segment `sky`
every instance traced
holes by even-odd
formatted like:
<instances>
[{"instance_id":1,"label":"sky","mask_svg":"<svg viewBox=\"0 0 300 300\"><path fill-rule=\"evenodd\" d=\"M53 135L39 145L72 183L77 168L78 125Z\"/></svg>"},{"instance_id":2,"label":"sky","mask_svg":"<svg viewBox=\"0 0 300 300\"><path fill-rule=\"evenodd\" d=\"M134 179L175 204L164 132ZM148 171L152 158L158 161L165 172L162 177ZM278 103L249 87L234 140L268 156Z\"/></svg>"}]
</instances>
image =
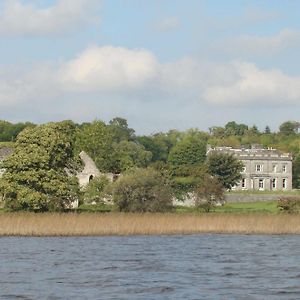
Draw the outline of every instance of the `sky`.
<instances>
[{"instance_id":1,"label":"sky","mask_svg":"<svg viewBox=\"0 0 300 300\"><path fill-rule=\"evenodd\" d=\"M138 134L147 134L174 129L198 128L205 131L212 126L223 126L231 120L251 126L255 124L262 131L267 124L273 130L277 130L280 124L288 120L300 120L300 1L294 0L86 0L1 0L0 5L0 118L11 122L28 121L38 123L71 119L78 123L98 119L107 122L115 117L123 117Z\"/></svg>"}]
</instances>

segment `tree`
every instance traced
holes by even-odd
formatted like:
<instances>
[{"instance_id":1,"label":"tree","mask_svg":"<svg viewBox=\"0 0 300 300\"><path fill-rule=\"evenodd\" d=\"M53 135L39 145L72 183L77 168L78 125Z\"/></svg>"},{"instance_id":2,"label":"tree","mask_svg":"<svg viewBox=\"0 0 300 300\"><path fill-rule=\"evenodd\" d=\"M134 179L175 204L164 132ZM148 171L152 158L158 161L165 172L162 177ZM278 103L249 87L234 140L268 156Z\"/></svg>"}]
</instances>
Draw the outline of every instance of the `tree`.
<instances>
[{"instance_id":1,"label":"tree","mask_svg":"<svg viewBox=\"0 0 300 300\"><path fill-rule=\"evenodd\" d=\"M13 124L11 123L6 121L0 120L0 142L7 141L7 142L11 141L15 141L15 140L17 136L24 128L29 127L34 127L35 125L29 122L23 123L19 123Z\"/></svg>"},{"instance_id":2,"label":"tree","mask_svg":"<svg viewBox=\"0 0 300 300\"><path fill-rule=\"evenodd\" d=\"M128 127L128 125L127 120L119 117L117 117L109 121L109 126L112 131L114 141L118 143L125 140L126 141L130 141L135 139L134 133L135 133L134 129Z\"/></svg>"},{"instance_id":3,"label":"tree","mask_svg":"<svg viewBox=\"0 0 300 300\"><path fill-rule=\"evenodd\" d=\"M174 146L170 152L168 159L168 161L172 166L177 167L184 165L194 165L201 164L205 161L206 155L206 143L194 137L188 137L180 141Z\"/></svg>"},{"instance_id":4,"label":"tree","mask_svg":"<svg viewBox=\"0 0 300 300\"><path fill-rule=\"evenodd\" d=\"M232 122L228 122L225 126L225 132L227 136L234 135L240 136L244 135L244 133L248 130L248 126L244 124L238 124L234 121L230 121Z\"/></svg>"},{"instance_id":5,"label":"tree","mask_svg":"<svg viewBox=\"0 0 300 300\"><path fill-rule=\"evenodd\" d=\"M222 184L214 177L210 175L206 174L208 175L204 176L201 182L197 187L194 192L196 198L195 205L197 207L204 210L205 212L209 212L216 204L224 201L224 188Z\"/></svg>"},{"instance_id":6,"label":"tree","mask_svg":"<svg viewBox=\"0 0 300 300\"><path fill-rule=\"evenodd\" d=\"M152 154L151 152L145 150L143 146L134 142L124 140L119 143L114 145L115 170L120 173L135 167L139 167L142 168L148 166L151 160Z\"/></svg>"},{"instance_id":7,"label":"tree","mask_svg":"<svg viewBox=\"0 0 300 300\"><path fill-rule=\"evenodd\" d=\"M78 190L78 184L75 177L69 177L64 169L67 167L71 168L73 156L74 128L70 122L62 122L60 123L51 123L31 128L27 128L20 133L17 138L13 153L4 161L3 166L6 170L1 180L0 188L6 207L15 210L21 209L45 211L50 210L62 210L69 207L72 201L77 200Z\"/></svg>"},{"instance_id":8,"label":"tree","mask_svg":"<svg viewBox=\"0 0 300 300\"><path fill-rule=\"evenodd\" d=\"M143 136L137 137L137 142L144 146L145 150L149 151L152 153L152 157L151 161L153 162L160 161L166 162L170 149L173 145L172 144L168 139L167 135L161 133L157 133L157 134L150 136Z\"/></svg>"},{"instance_id":9,"label":"tree","mask_svg":"<svg viewBox=\"0 0 300 300\"><path fill-rule=\"evenodd\" d=\"M287 121L283 123L282 123L279 128L279 132L284 135L291 135L297 133L299 128L300 128L300 123L295 121Z\"/></svg>"},{"instance_id":10,"label":"tree","mask_svg":"<svg viewBox=\"0 0 300 300\"><path fill-rule=\"evenodd\" d=\"M240 181L242 177L241 174L243 167L243 163L237 159L231 154L224 153L212 152L208 157L207 163L208 171L211 175L216 177L221 184L222 184L225 189L230 189Z\"/></svg>"},{"instance_id":11,"label":"tree","mask_svg":"<svg viewBox=\"0 0 300 300\"><path fill-rule=\"evenodd\" d=\"M267 125L265 128L264 134L265 133L266 134L270 134L271 132L271 130L269 126Z\"/></svg>"},{"instance_id":12,"label":"tree","mask_svg":"<svg viewBox=\"0 0 300 300\"><path fill-rule=\"evenodd\" d=\"M84 150L95 162L100 171L105 172L110 172L114 171L114 163L113 138L113 134L109 127L103 122L98 120L96 120L91 123L85 123L82 127L77 129L76 138L76 152L78 153Z\"/></svg>"},{"instance_id":13,"label":"tree","mask_svg":"<svg viewBox=\"0 0 300 300\"><path fill-rule=\"evenodd\" d=\"M113 185L113 201L117 206L119 211L126 212L162 212L171 209L172 205L172 196L170 188L164 183L164 179L161 174L153 169L136 169L136 170L119 178Z\"/></svg>"}]
</instances>

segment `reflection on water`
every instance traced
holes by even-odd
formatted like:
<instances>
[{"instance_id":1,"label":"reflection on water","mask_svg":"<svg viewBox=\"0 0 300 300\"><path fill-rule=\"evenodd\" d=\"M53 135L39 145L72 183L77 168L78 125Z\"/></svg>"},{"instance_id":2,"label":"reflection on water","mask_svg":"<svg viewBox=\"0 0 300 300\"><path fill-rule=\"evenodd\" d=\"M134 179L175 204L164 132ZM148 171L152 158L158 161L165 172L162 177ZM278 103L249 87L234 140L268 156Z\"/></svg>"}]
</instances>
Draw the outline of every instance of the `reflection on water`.
<instances>
[{"instance_id":1,"label":"reflection on water","mask_svg":"<svg viewBox=\"0 0 300 300\"><path fill-rule=\"evenodd\" d=\"M193 235L191 236L161 236L107 237L49 238L0 238L0 299L195 299L300 299L300 236L248 236L226 235Z\"/></svg>"}]
</instances>

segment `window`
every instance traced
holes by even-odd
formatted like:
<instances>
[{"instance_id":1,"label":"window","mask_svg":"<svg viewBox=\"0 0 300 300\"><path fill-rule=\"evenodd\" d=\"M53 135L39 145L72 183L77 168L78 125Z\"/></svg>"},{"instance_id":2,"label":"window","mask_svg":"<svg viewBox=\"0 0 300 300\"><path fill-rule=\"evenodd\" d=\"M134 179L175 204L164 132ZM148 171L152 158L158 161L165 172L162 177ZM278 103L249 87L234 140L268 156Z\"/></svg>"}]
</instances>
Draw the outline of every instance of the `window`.
<instances>
[{"instance_id":1,"label":"window","mask_svg":"<svg viewBox=\"0 0 300 300\"><path fill-rule=\"evenodd\" d=\"M272 186L272 189L276 189L276 178L273 178L271 182Z\"/></svg>"},{"instance_id":2,"label":"window","mask_svg":"<svg viewBox=\"0 0 300 300\"><path fill-rule=\"evenodd\" d=\"M284 190L285 189L287 188L287 179L284 178L282 182L282 186Z\"/></svg>"},{"instance_id":3,"label":"window","mask_svg":"<svg viewBox=\"0 0 300 300\"><path fill-rule=\"evenodd\" d=\"M277 166L278 165L274 164L273 163L272 168L273 173L276 173L277 171Z\"/></svg>"},{"instance_id":4,"label":"window","mask_svg":"<svg viewBox=\"0 0 300 300\"><path fill-rule=\"evenodd\" d=\"M257 172L261 172L263 169L263 165L259 164L256 165L256 170Z\"/></svg>"},{"instance_id":5,"label":"window","mask_svg":"<svg viewBox=\"0 0 300 300\"><path fill-rule=\"evenodd\" d=\"M260 190L264 189L264 180L263 179L259 179L259 188Z\"/></svg>"},{"instance_id":6,"label":"window","mask_svg":"<svg viewBox=\"0 0 300 300\"><path fill-rule=\"evenodd\" d=\"M282 165L282 172L286 173L287 169L287 166L286 165Z\"/></svg>"},{"instance_id":7,"label":"window","mask_svg":"<svg viewBox=\"0 0 300 300\"><path fill-rule=\"evenodd\" d=\"M241 182L241 186L242 188L246 188L246 180L244 177Z\"/></svg>"}]
</instances>

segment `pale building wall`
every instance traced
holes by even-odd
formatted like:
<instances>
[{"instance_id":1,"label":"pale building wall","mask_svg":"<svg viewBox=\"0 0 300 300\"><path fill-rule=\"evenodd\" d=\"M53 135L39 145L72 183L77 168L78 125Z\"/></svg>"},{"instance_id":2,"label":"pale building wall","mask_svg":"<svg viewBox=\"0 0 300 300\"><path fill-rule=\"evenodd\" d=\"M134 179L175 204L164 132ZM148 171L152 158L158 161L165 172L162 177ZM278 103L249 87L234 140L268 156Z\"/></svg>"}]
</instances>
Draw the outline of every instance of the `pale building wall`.
<instances>
[{"instance_id":1,"label":"pale building wall","mask_svg":"<svg viewBox=\"0 0 300 300\"><path fill-rule=\"evenodd\" d=\"M218 147L213 149L209 149L207 155L213 151L214 151L232 154L238 159L242 161L245 167L242 173L243 178L240 183L233 188L235 190L273 190L277 191L292 190L292 156L287 153L281 153L274 149L235 149L228 147Z\"/></svg>"}]
</instances>

